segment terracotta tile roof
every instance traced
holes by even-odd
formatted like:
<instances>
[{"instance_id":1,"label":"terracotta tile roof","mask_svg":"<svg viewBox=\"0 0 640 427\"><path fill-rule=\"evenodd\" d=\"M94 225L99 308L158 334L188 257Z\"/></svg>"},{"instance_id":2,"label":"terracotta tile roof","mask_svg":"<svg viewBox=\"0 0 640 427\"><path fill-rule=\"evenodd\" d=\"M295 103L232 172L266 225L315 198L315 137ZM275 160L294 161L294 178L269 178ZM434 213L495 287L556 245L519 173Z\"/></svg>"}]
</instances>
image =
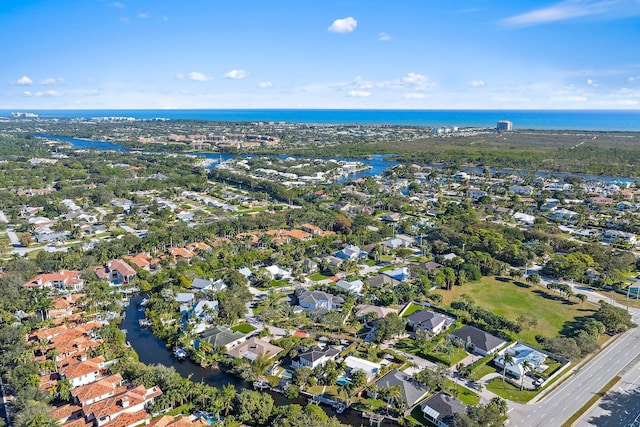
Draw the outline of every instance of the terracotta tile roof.
<instances>
[{"instance_id":1,"label":"terracotta tile roof","mask_svg":"<svg viewBox=\"0 0 640 427\"><path fill-rule=\"evenodd\" d=\"M143 385L134 388L130 388L126 386L120 387L115 391L114 395L84 407L83 410L86 415L93 414L97 420L107 416L111 416L126 411L127 407L131 407L135 406L152 399L162 394L162 392L157 386L147 390ZM128 406L122 406L123 399L129 400Z\"/></svg>"},{"instance_id":2,"label":"terracotta tile roof","mask_svg":"<svg viewBox=\"0 0 640 427\"><path fill-rule=\"evenodd\" d=\"M304 231L296 229L291 229L293 230L286 230L285 229L284 234L296 239L301 240L307 240L313 237L313 235Z\"/></svg>"},{"instance_id":3,"label":"terracotta tile roof","mask_svg":"<svg viewBox=\"0 0 640 427\"><path fill-rule=\"evenodd\" d=\"M206 427L210 426L201 418L194 420L190 417L182 416L177 417L169 416L164 416L160 418L151 422L148 426L151 427Z\"/></svg>"},{"instance_id":4,"label":"terracotta tile roof","mask_svg":"<svg viewBox=\"0 0 640 427\"><path fill-rule=\"evenodd\" d=\"M93 422L89 422L87 421L83 418L79 418L74 420L68 421L63 424L63 427L92 427L94 426Z\"/></svg>"},{"instance_id":5,"label":"terracotta tile roof","mask_svg":"<svg viewBox=\"0 0 640 427\"><path fill-rule=\"evenodd\" d=\"M41 274L36 276L32 279L24 284L23 287L33 287L54 286L53 283L60 283L65 287L70 287L83 284L83 281L80 277L82 272L78 271L62 270L56 273Z\"/></svg>"},{"instance_id":6,"label":"terracotta tile roof","mask_svg":"<svg viewBox=\"0 0 640 427\"><path fill-rule=\"evenodd\" d=\"M128 256L124 256L124 259L134 264L135 265L139 268L146 268L150 266L153 258L152 257L148 255L143 253L139 253L138 255L132 256L126 255Z\"/></svg>"},{"instance_id":7,"label":"terracotta tile roof","mask_svg":"<svg viewBox=\"0 0 640 427\"><path fill-rule=\"evenodd\" d=\"M194 257L195 255L194 253L184 248L170 248L168 252L174 257L180 257L189 259Z\"/></svg>"},{"instance_id":8,"label":"terracotta tile roof","mask_svg":"<svg viewBox=\"0 0 640 427\"><path fill-rule=\"evenodd\" d=\"M136 271L128 264L124 261L120 259L115 259L107 263L107 266L110 271L118 271L121 275L126 276L131 276L136 275Z\"/></svg>"},{"instance_id":9,"label":"terracotta tile roof","mask_svg":"<svg viewBox=\"0 0 640 427\"><path fill-rule=\"evenodd\" d=\"M145 409L139 411L131 413L125 412L118 415L116 419L108 422L100 427L131 427L139 425L144 421L152 418Z\"/></svg>"},{"instance_id":10,"label":"terracotta tile roof","mask_svg":"<svg viewBox=\"0 0 640 427\"><path fill-rule=\"evenodd\" d=\"M123 380L122 376L118 373L113 375L103 378L95 382L74 388L71 390L71 394L84 406L83 402L89 401L105 395L109 393L114 393L117 387Z\"/></svg>"},{"instance_id":11,"label":"terracotta tile roof","mask_svg":"<svg viewBox=\"0 0 640 427\"><path fill-rule=\"evenodd\" d=\"M79 414L83 408L79 405L64 404L66 405L58 406L59 407L51 406L49 408L49 412L52 417L57 420L65 420L70 417L74 414Z\"/></svg>"},{"instance_id":12,"label":"terracotta tile roof","mask_svg":"<svg viewBox=\"0 0 640 427\"><path fill-rule=\"evenodd\" d=\"M187 249L192 251L197 250L210 250L211 246L203 242L195 242L188 245L187 244Z\"/></svg>"},{"instance_id":13,"label":"terracotta tile roof","mask_svg":"<svg viewBox=\"0 0 640 427\"><path fill-rule=\"evenodd\" d=\"M101 368L105 360L103 356L99 356L92 359L75 363L70 364L66 366L59 368L59 373L69 379L77 378L88 374L92 372L100 371Z\"/></svg>"}]
</instances>

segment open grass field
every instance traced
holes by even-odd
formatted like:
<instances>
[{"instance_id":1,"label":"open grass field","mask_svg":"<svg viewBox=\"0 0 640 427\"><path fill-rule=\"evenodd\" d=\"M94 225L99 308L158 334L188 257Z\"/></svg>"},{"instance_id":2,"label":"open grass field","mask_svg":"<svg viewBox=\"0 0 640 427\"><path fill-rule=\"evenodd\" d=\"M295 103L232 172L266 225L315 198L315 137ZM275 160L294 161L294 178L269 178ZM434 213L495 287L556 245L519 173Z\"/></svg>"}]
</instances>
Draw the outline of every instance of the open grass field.
<instances>
[{"instance_id":1,"label":"open grass field","mask_svg":"<svg viewBox=\"0 0 640 427\"><path fill-rule=\"evenodd\" d=\"M519 388L508 382L495 378L488 383L487 389L492 392L503 398L511 401L524 403L528 401L538 393L537 391L521 390Z\"/></svg>"},{"instance_id":2,"label":"open grass field","mask_svg":"<svg viewBox=\"0 0 640 427\"><path fill-rule=\"evenodd\" d=\"M588 303L570 302L545 288L501 277L484 277L481 281L460 286L454 286L450 291L444 290L437 291L443 295L443 304L449 308L451 301L462 300L461 295L465 294L471 297L478 306L515 321L519 316L536 319L537 325L530 329L523 329L519 338L524 341L535 342L535 334L551 337L568 334L586 317L591 316L595 311L595 307Z\"/></svg>"}]
</instances>

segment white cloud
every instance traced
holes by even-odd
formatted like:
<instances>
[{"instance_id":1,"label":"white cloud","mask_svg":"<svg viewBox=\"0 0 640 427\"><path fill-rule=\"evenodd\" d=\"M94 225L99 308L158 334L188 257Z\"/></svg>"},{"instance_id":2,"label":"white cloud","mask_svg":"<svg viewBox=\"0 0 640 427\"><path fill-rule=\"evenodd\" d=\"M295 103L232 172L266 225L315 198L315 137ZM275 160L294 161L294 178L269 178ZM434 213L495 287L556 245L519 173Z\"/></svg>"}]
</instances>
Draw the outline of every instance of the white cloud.
<instances>
[{"instance_id":1,"label":"white cloud","mask_svg":"<svg viewBox=\"0 0 640 427\"><path fill-rule=\"evenodd\" d=\"M587 79L586 84L589 86L593 87L597 87L599 86L599 82L598 84L597 81L591 79Z\"/></svg>"},{"instance_id":2,"label":"white cloud","mask_svg":"<svg viewBox=\"0 0 640 427\"><path fill-rule=\"evenodd\" d=\"M237 80L245 78L248 74L247 72L241 69L234 69L224 74L224 77L229 79L233 79Z\"/></svg>"},{"instance_id":3,"label":"white cloud","mask_svg":"<svg viewBox=\"0 0 640 427\"><path fill-rule=\"evenodd\" d=\"M405 77L401 78L405 83L413 85L418 85L423 83L427 80L426 76L416 73L409 72Z\"/></svg>"},{"instance_id":4,"label":"white cloud","mask_svg":"<svg viewBox=\"0 0 640 427\"><path fill-rule=\"evenodd\" d=\"M149 17L149 14L147 13L141 13L137 16L141 19L145 19Z\"/></svg>"},{"instance_id":5,"label":"white cloud","mask_svg":"<svg viewBox=\"0 0 640 427\"><path fill-rule=\"evenodd\" d=\"M621 106L636 106L639 104L638 101L632 100L621 100L617 101L617 104Z\"/></svg>"},{"instance_id":6,"label":"white cloud","mask_svg":"<svg viewBox=\"0 0 640 427\"><path fill-rule=\"evenodd\" d=\"M130 24L130 22L129 18L123 17L119 19L120 22L126 24Z\"/></svg>"},{"instance_id":7,"label":"white cloud","mask_svg":"<svg viewBox=\"0 0 640 427\"><path fill-rule=\"evenodd\" d=\"M570 96L565 99L570 102L585 102L589 99L587 97L581 96Z\"/></svg>"},{"instance_id":8,"label":"white cloud","mask_svg":"<svg viewBox=\"0 0 640 427\"><path fill-rule=\"evenodd\" d=\"M24 91L23 94L23 96L28 97L32 95L33 94L29 91Z\"/></svg>"},{"instance_id":9,"label":"white cloud","mask_svg":"<svg viewBox=\"0 0 640 427\"><path fill-rule=\"evenodd\" d=\"M589 16L600 16L606 18L620 18L640 15L640 9L638 6L638 0L564 0L550 6L541 8L508 18L502 21L503 24L511 26L527 26L561 21Z\"/></svg>"},{"instance_id":10,"label":"white cloud","mask_svg":"<svg viewBox=\"0 0 640 427\"><path fill-rule=\"evenodd\" d=\"M384 32L382 32L378 34L378 40L381 41L389 41L391 40L391 36L388 34Z\"/></svg>"},{"instance_id":11,"label":"white cloud","mask_svg":"<svg viewBox=\"0 0 640 427\"><path fill-rule=\"evenodd\" d=\"M259 82L257 86L260 88L271 88L272 86L272 82L270 81L262 81L264 82Z\"/></svg>"},{"instance_id":12,"label":"white cloud","mask_svg":"<svg viewBox=\"0 0 640 427\"><path fill-rule=\"evenodd\" d=\"M482 80L472 80L469 85L473 88L478 88L483 87L485 86L485 82Z\"/></svg>"},{"instance_id":13,"label":"white cloud","mask_svg":"<svg viewBox=\"0 0 640 427\"><path fill-rule=\"evenodd\" d=\"M119 2L114 2L110 4L110 6L115 8L122 9L125 7L124 4L123 4Z\"/></svg>"},{"instance_id":14,"label":"white cloud","mask_svg":"<svg viewBox=\"0 0 640 427\"><path fill-rule=\"evenodd\" d=\"M170 20L169 19L167 16L163 16L162 19L165 23L166 22Z\"/></svg>"},{"instance_id":15,"label":"white cloud","mask_svg":"<svg viewBox=\"0 0 640 427\"><path fill-rule=\"evenodd\" d=\"M426 96L422 93L406 93L405 95L404 93L404 98L409 99L422 99Z\"/></svg>"},{"instance_id":16,"label":"white cloud","mask_svg":"<svg viewBox=\"0 0 640 427\"><path fill-rule=\"evenodd\" d=\"M640 76L631 76L633 77L629 77L627 80L628 83L635 83L640 82Z\"/></svg>"},{"instance_id":17,"label":"white cloud","mask_svg":"<svg viewBox=\"0 0 640 427\"><path fill-rule=\"evenodd\" d=\"M13 83L20 86L32 85L33 83L32 79L31 79L27 76L23 76Z\"/></svg>"},{"instance_id":18,"label":"white cloud","mask_svg":"<svg viewBox=\"0 0 640 427\"><path fill-rule=\"evenodd\" d=\"M357 25L357 20L352 17L346 17L348 18L337 19L328 27L328 31L334 33L348 33L352 32L356 29Z\"/></svg>"},{"instance_id":19,"label":"white cloud","mask_svg":"<svg viewBox=\"0 0 640 427\"><path fill-rule=\"evenodd\" d=\"M371 95L371 93L367 91L363 91L354 90L347 92L347 96L352 97L367 97Z\"/></svg>"},{"instance_id":20,"label":"white cloud","mask_svg":"<svg viewBox=\"0 0 640 427\"><path fill-rule=\"evenodd\" d=\"M37 92L36 91L35 96L40 97L57 97L63 95L59 92L54 90L49 90L41 92Z\"/></svg>"},{"instance_id":21,"label":"white cloud","mask_svg":"<svg viewBox=\"0 0 640 427\"><path fill-rule=\"evenodd\" d=\"M40 84L43 85L54 85L64 83L64 79L62 77L58 77L56 78L47 78L41 81Z\"/></svg>"},{"instance_id":22,"label":"white cloud","mask_svg":"<svg viewBox=\"0 0 640 427\"><path fill-rule=\"evenodd\" d=\"M177 73L175 77L178 80L182 80L184 79L184 75L181 73Z\"/></svg>"},{"instance_id":23,"label":"white cloud","mask_svg":"<svg viewBox=\"0 0 640 427\"><path fill-rule=\"evenodd\" d=\"M189 73L189 79L193 81L205 82L206 81L212 80L213 78L212 76L203 74L204 73L197 72L193 72Z\"/></svg>"}]
</instances>

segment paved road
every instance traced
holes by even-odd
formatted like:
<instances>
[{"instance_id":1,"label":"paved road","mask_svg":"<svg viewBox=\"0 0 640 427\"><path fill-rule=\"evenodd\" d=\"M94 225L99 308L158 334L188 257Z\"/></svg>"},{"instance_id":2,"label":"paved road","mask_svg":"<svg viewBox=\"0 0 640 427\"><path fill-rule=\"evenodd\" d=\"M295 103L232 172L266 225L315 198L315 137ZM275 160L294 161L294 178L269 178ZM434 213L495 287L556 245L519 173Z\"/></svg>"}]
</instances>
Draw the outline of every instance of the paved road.
<instances>
[{"instance_id":1,"label":"paved road","mask_svg":"<svg viewBox=\"0 0 640 427\"><path fill-rule=\"evenodd\" d=\"M640 328L634 328L624 334L600 353L590 362L576 371L572 377L537 403L528 405L522 404L510 403L511 408L509 413L510 425L524 427L560 425L571 416L608 382L629 364L640 351ZM640 320L640 312L636 311L633 318L637 324ZM636 360L632 369L636 370L640 361Z\"/></svg>"},{"instance_id":2,"label":"paved road","mask_svg":"<svg viewBox=\"0 0 640 427\"><path fill-rule=\"evenodd\" d=\"M605 395L594 408L581 418L575 425L577 427L606 426L640 426L640 369L634 368L629 371L618 384ZM634 420L638 423L634 425Z\"/></svg>"}]
</instances>

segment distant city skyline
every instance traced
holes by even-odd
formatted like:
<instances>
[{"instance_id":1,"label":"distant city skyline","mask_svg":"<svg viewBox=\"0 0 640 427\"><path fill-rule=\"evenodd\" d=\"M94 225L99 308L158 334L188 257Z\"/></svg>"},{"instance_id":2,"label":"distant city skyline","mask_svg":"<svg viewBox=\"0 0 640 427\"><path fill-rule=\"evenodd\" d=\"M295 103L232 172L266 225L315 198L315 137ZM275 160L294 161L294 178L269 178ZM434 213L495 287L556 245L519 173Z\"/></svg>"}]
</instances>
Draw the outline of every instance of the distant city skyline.
<instances>
[{"instance_id":1,"label":"distant city skyline","mask_svg":"<svg viewBox=\"0 0 640 427\"><path fill-rule=\"evenodd\" d=\"M0 6L0 32L3 42L0 72L0 109L192 109L265 108L372 109L640 109L640 64L635 46L640 40L640 0L579 0L506 2L495 0L410 0L395 2L376 0L275 1L251 0L228 2L193 0L182 2L88 0L6 0Z\"/></svg>"}]
</instances>

